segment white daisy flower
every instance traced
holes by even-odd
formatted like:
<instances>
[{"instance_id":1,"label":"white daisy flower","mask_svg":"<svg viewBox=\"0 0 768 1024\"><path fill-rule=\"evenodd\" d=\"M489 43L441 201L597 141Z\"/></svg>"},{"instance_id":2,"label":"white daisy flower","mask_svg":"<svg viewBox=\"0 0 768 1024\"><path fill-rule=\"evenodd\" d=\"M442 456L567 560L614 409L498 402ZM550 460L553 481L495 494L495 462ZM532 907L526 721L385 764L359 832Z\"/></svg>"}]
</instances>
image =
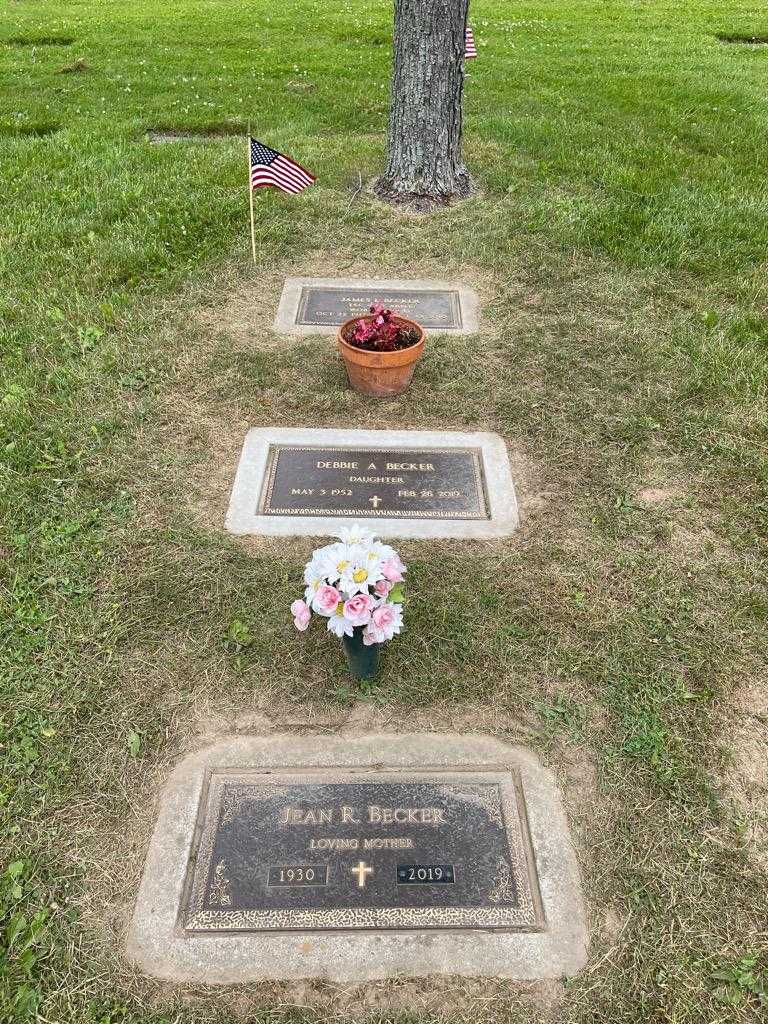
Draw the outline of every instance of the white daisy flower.
<instances>
[{"instance_id":1,"label":"white daisy flower","mask_svg":"<svg viewBox=\"0 0 768 1024\"><path fill-rule=\"evenodd\" d=\"M378 557L368 558L371 553L367 546L359 545L350 550L349 564L345 568L340 579L340 587L351 597L359 593L367 593L383 575Z\"/></svg>"},{"instance_id":2,"label":"white daisy flower","mask_svg":"<svg viewBox=\"0 0 768 1024\"><path fill-rule=\"evenodd\" d=\"M328 582L325 565L320 560L315 557L306 566L304 574L305 590L305 599L309 604L320 586Z\"/></svg>"},{"instance_id":3,"label":"white daisy flower","mask_svg":"<svg viewBox=\"0 0 768 1024\"><path fill-rule=\"evenodd\" d=\"M354 524L350 527L341 529L338 536L343 543L347 545L356 546L361 544L366 545L370 545L374 543L374 535L369 529L359 524Z\"/></svg>"},{"instance_id":4,"label":"white daisy flower","mask_svg":"<svg viewBox=\"0 0 768 1024\"><path fill-rule=\"evenodd\" d=\"M381 561L385 561L390 559L397 558L397 553L394 548L380 541L376 540L369 546L369 551L371 555L377 558Z\"/></svg>"},{"instance_id":5,"label":"white daisy flower","mask_svg":"<svg viewBox=\"0 0 768 1024\"><path fill-rule=\"evenodd\" d=\"M353 636L354 632L354 627L350 621L342 614L337 613L329 617L327 627L329 631L333 632L336 636L340 638L345 635L348 636Z\"/></svg>"},{"instance_id":6,"label":"white daisy flower","mask_svg":"<svg viewBox=\"0 0 768 1024\"><path fill-rule=\"evenodd\" d=\"M316 554L323 554L319 563L329 582L337 585L351 565L353 556L351 547L343 543L337 543L326 547Z\"/></svg>"}]
</instances>

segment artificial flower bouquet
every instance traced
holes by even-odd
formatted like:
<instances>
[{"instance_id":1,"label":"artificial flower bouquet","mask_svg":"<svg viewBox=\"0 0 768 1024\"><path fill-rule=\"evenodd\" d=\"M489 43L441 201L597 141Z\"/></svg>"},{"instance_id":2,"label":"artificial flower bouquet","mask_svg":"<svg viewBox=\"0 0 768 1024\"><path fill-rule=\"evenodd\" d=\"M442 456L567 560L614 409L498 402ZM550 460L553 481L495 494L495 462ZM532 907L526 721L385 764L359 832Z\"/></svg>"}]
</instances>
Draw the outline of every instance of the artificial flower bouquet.
<instances>
[{"instance_id":1,"label":"artificial flower bouquet","mask_svg":"<svg viewBox=\"0 0 768 1024\"><path fill-rule=\"evenodd\" d=\"M290 609L297 629L302 631L308 628L313 612L327 619L327 629L343 640L351 667L355 670L351 657L356 647L375 648L401 632L403 608L403 581L406 567L394 549L378 540L366 528L354 526L340 532L338 541L315 551L305 569L304 580L306 587L304 597L293 602ZM375 670L375 665L369 657L364 672L359 678L365 678Z\"/></svg>"}]
</instances>

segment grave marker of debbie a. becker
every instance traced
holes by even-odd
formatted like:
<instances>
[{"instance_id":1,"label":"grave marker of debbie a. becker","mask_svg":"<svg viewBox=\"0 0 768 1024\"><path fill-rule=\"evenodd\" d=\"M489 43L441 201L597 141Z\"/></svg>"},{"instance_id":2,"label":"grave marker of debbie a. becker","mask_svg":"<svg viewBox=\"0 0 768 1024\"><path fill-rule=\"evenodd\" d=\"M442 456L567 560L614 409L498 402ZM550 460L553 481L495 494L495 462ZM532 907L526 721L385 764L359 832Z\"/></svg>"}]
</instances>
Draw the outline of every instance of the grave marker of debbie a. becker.
<instances>
[{"instance_id":1,"label":"grave marker of debbie a. becker","mask_svg":"<svg viewBox=\"0 0 768 1024\"><path fill-rule=\"evenodd\" d=\"M586 955L586 932L577 867L555 781L531 753L482 736L391 735L353 737L233 737L180 762L163 795L128 938L128 956L153 975L198 983L226 983L267 978L318 977L348 982L399 974L418 976L437 971L525 978L559 977L577 972Z\"/></svg>"},{"instance_id":2,"label":"grave marker of debbie a. becker","mask_svg":"<svg viewBox=\"0 0 768 1024\"><path fill-rule=\"evenodd\" d=\"M317 334L335 334L338 327L351 317L367 313L372 304L379 301L395 312L420 324L425 330L451 334L476 333L479 328L479 299L474 290L464 285L444 281L426 280L356 279L313 278L298 277L286 279L273 329L279 333L300 335Z\"/></svg>"},{"instance_id":3,"label":"grave marker of debbie a. becker","mask_svg":"<svg viewBox=\"0 0 768 1024\"><path fill-rule=\"evenodd\" d=\"M518 524L517 504L504 440L494 434L453 432L277 429L251 429L245 440L232 493L226 526L234 534L309 535L336 534L340 527L362 519L371 521L371 528L381 537L500 537L512 533Z\"/></svg>"}]
</instances>

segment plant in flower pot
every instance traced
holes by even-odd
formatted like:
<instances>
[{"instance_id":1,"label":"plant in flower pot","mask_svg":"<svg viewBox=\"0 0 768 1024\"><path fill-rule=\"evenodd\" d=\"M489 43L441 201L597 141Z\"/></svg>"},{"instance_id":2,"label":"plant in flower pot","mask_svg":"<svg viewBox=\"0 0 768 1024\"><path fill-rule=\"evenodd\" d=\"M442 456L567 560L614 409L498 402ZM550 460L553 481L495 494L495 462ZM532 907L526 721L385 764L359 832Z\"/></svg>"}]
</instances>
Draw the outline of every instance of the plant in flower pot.
<instances>
[{"instance_id":1,"label":"plant in flower pot","mask_svg":"<svg viewBox=\"0 0 768 1024\"><path fill-rule=\"evenodd\" d=\"M339 329L337 339L351 386L357 391L373 397L391 397L401 394L410 383L417 363L423 354L425 333L423 328L414 321L385 309L380 301L371 306L368 315L348 319Z\"/></svg>"},{"instance_id":2,"label":"plant in flower pot","mask_svg":"<svg viewBox=\"0 0 768 1024\"><path fill-rule=\"evenodd\" d=\"M372 533L362 527L355 526L340 532L338 541L316 550L305 568L304 581L306 586L304 597L293 602L290 609L297 629L303 631L309 627L313 612L327 620L327 629L341 639L351 673L356 679L371 679L377 672L381 645L401 632L403 601L403 580L406 568L394 548L375 539Z\"/></svg>"}]
</instances>

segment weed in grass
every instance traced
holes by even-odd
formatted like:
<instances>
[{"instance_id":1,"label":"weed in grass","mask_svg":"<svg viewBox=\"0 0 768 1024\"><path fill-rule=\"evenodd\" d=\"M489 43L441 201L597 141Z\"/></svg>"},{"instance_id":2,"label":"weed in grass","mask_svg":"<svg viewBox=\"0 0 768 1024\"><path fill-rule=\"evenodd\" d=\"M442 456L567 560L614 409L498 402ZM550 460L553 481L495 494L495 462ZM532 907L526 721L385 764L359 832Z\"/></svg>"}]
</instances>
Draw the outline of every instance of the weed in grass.
<instances>
[{"instance_id":1,"label":"weed in grass","mask_svg":"<svg viewBox=\"0 0 768 1024\"><path fill-rule=\"evenodd\" d=\"M49 947L48 924L49 913L45 908L31 909L36 897L30 862L19 860L10 863L0 877L0 932L2 939L0 946L0 1006L4 1019L19 1021L33 1019L42 997L36 982L39 972L39 961L47 956Z\"/></svg>"},{"instance_id":2,"label":"weed in grass","mask_svg":"<svg viewBox=\"0 0 768 1024\"><path fill-rule=\"evenodd\" d=\"M718 1000L729 1006L738 1007L751 1003L756 1007L768 1009L768 984L765 979L765 975L758 965L758 957L748 956L734 964L724 965L709 975L710 979L716 986L715 996Z\"/></svg>"},{"instance_id":3,"label":"weed in grass","mask_svg":"<svg viewBox=\"0 0 768 1024\"><path fill-rule=\"evenodd\" d=\"M570 733L573 737L577 738L583 733L584 723L584 709L570 700L562 693L557 693L552 703L536 703L536 708L544 723L547 732L553 734L562 728Z\"/></svg>"}]
</instances>

